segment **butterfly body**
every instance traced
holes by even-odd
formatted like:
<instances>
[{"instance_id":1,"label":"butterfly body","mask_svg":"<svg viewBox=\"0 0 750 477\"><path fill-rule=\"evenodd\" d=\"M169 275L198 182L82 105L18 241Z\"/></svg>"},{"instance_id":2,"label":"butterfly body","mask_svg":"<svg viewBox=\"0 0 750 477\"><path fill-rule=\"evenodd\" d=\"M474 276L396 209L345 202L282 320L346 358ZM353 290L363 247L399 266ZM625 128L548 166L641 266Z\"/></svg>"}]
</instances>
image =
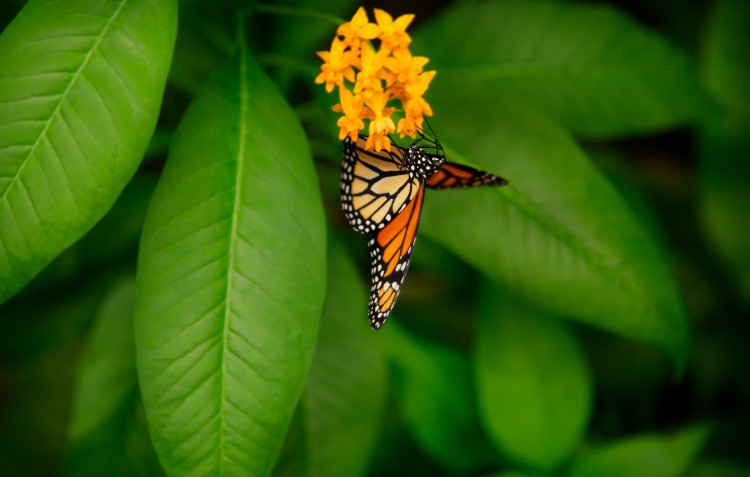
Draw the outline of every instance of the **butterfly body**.
<instances>
[{"instance_id":1,"label":"butterfly body","mask_svg":"<svg viewBox=\"0 0 750 477\"><path fill-rule=\"evenodd\" d=\"M445 160L444 156L430 154L415 146L410 146L404 154L404 167L414 176L423 181L430 177L444 164Z\"/></svg>"},{"instance_id":2,"label":"butterfly body","mask_svg":"<svg viewBox=\"0 0 750 477\"><path fill-rule=\"evenodd\" d=\"M423 203L425 186L436 189L490 185L502 185L507 182L500 177L462 165L446 162L442 147L436 140L422 136L407 149L393 145L390 151L383 150L376 152L365 150L366 137L361 135L356 143L346 137L344 141L344 156L341 173L341 196L343 213L354 230L369 236L368 245L370 251L372 284L368 314L371 327L377 330L385 323L393 308L400 293L411 260Z\"/></svg>"}]
</instances>

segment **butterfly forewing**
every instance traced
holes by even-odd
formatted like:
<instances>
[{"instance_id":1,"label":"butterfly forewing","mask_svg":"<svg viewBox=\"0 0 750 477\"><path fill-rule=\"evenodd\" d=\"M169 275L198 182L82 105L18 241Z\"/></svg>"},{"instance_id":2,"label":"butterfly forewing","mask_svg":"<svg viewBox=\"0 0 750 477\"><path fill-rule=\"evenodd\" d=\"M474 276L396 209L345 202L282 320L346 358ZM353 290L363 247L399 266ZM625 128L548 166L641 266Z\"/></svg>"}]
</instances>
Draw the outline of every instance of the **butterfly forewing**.
<instances>
[{"instance_id":1,"label":"butterfly forewing","mask_svg":"<svg viewBox=\"0 0 750 477\"><path fill-rule=\"evenodd\" d=\"M436 189L470 187L500 185L505 185L508 181L490 173L460 164L445 162L437 171L428 178L425 183L428 187Z\"/></svg>"},{"instance_id":2,"label":"butterfly forewing","mask_svg":"<svg viewBox=\"0 0 750 477\"><path fill-rule=\"evenodd\" d=\"M374 152L364 150L366 139L361 136L355 144L347 137L344 141L344 156L341 175L341 196L344 213L351 226L360 233L370 234L386 226L413 199L421 185L419 180L402 167L403 157L403 149L396 146L392 148L393 152L384 151Z\"/></svg>"}]
</instances>

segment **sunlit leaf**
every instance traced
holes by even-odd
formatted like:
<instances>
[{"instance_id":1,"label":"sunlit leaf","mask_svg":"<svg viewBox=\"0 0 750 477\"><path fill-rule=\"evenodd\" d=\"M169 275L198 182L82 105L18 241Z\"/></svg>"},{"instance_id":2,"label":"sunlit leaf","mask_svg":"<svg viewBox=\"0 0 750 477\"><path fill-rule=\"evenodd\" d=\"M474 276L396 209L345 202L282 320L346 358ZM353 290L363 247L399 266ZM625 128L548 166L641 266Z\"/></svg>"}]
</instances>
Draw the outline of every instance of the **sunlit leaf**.
<instances>
[{"instance_id":1,"label":"sunlit leaf","mask_svg":"<svg viewBox=\"0 0 750 477\"><path fill-rule=\"evenodd\" d=\"M304 134L288 105L243 47L237 55L216 73L187 111L175 135L168 161L147 214L141 245L137 280L136 343L139 375L153 441L165 469L169 475L269 475L302 389L313 351L325 291L325 231L319 193Z\"/></svg>"},{"instance_id":2,"label":"sunlit leaf","mask_svg":"<svg viewBox=\"0 0 750 477\"><path fill-rule=\"evenodd\" d=\"M105 214L138 166L155 126L176 33L176 1L106 2L94 0L32 0L0 36L0 303L14 294L57 255L85 233Z\"/></svg>"}]
</instances>

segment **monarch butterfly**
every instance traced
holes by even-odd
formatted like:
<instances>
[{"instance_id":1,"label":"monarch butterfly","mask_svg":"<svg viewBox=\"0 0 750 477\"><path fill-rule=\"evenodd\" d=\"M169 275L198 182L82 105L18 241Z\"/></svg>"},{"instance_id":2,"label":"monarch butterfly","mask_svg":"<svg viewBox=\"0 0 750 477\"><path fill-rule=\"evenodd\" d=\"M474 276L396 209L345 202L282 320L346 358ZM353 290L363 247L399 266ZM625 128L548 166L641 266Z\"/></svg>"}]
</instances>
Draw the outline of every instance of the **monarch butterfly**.
<instances>
[{"instance_id":1,"label":"monarch butterfly","mask_svg":"<svg viewBox=\"0 0 750 477\"><path fill-rule=\"evenodd\" d=\"M355 143L347 136L342 143L344 151L341 174L341 198L343 212L351 226L358 232L367 235L370 254L372 283L368 311L368 316L372 329L377 330L384 324L394 307L401 290L411 259L422 209L425 186L437 189L507 184L506 180L492 174L466 166L445 161L444 150L437 140L420 133L418 139L406 149L393 144L391 151L382 150L378 152L364 150L367 136L360 136Z\"/></svg>"}]
</instances>

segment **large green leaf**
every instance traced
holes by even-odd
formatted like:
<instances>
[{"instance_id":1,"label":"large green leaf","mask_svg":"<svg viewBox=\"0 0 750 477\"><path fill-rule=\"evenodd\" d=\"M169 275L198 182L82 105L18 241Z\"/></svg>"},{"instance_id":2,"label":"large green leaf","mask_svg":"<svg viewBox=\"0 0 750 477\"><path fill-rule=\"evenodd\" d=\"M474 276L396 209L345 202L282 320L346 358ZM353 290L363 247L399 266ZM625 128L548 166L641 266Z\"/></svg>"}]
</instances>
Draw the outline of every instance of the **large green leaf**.
<instances>
[{"instance_id":1,"label":"large green leaf","mask_svg":"<svg viewBox=\"0 0 750 477\"><path fill-rule=\"evenodd\" d=\"M383 335L393 370L395 395L404 420L415 439L432 458L457 472L467 473L485 468L500 459L482 431L477 411L470 367L465 356L443 345L426 342L402 330L397 323L391 323Z\"/></svg>"},{"instance_id":2,"label":"large green leaf","mask_svg":"<svg viewBox=\"0 0 750 477\"><path fill-rule=\"evenodd\" d=\"M697 457L710 436L710 427L703 425L686 428L671 435L646 434L629 437L591 450L572 465L568 477L597 477L601 476L616 477L682 477Z\"/></svg>"},{"instance_id":3,"label":"large green leaf","mask_svg":"<svg viewBox=\"0 0 750 477\"><path fill-rule=\"evenodd\" d=\"M32 0L0 36L0 303L14 294L59 253L84 234L108 210L138 166L155 126L176 33L176 1Z\"/></svg>"},{"instance_id":4,"label":"large green leaf","mask_svg":"<svg viewBox=\"0 0 750 477\"><path fill-rule=\"evenodd\" d=\"M432 98L443 96L471 98L489 102L502 98L517 99L533 106L557 119L576 134L599 137L657 130L695 119L704 114L709 103L699 84L695 70L687 55L610 6L577 4L570 2L509 0L485 2L469 2L444 10L415 34L413 52L430 58L429 67L439 71L428 95ZM438 109L436 115L446 114Z\"/></svg>"},{"instance_id":5,"label":"large green leaf","mask_svg":"<svg viewBox=\"0 0 750 477\"><path fill-rule=\"evenodd\" d=\"M269 475L303 386L313 351L325 290L325 232L320 196L304 134L289 106L243 47L238 54L215 74L187 111L175 135L170 156L147 214L141 245L137 280L136 337L138 369L152 437L164 468L171 475Z\"/></svg>"},{"instance_id":6,"label":"large green leaf","mask_svg":"<svg viewBox=\"0 0 750 477\"><path fill-rule=\"evenodd\" d=\"M750 80L750 3L736 0L722 0L715 3L710 19L705 46L704 75L710 91L719 99L727 114L707 123L702 131L700 181L702 211L708 233L721 257L732 274L746 304L750 304L750 229L744 226L750 204L750 191L747 185L747 179L750 175L750 99L748 88Z\"/></svg>"},{"instance_id":7,"label":"large green leaf","mask_svg":"<svg viewBox=\"0 0 750 477\"><path fill-rule=\"evenodd\" d=\"M444 245L527 301L557 316L571 317L620 334L654 343L670 354L680 368L684 366L688 347L688 335L684 311L672 277L651 238L646 234L622 199L591 164L570 137L556 125L527 109L507 104L450 103L443 101L434 105L443 114L437 123L447 125L439 133L463 155L449 151L449 160L464 161L464 157L480 163L483 168L508 178L510 185L502 188L428 192L420 231Z\"/></svg>"},{"instance_id":8,"label":"large green leaf","mask_svg":"<svg viewBox=\"0 0 750 477\"><path fill-rule=\"evenodd\" d=\"M365 475L380 428L387 394L386 365L378 341L366 322L367 291L354 264L338 240L331 240L329 248L327 295L318 340L306 386L300 401L298 413L300 424L296 442L283 456L287 462L281 462L287 471L279 474L312 477L353 477Z\"/></svg>"},{"instance_id":9,"label":"large green leaf","mask_svg":"<svg viewBox=\"0 0 750 477\"><path fill-rule=\"evenodd\" d=\"M475 367L482 421L499 448L512 460L525 465L548 470L557 467L567 459L584 434L592 406L592 386L590 374L581 349L572 334L562 321L535 310L498 287L488 283L484 287L479 324L476 333Z\"/></svg>"},{"instance_id":10,"label":"large green leaf","mask_svg":"<svg viewBox=\"0 0 750 477\"><path fill-rule=\"evenodd\" d=\"M75 390L70 428L70 450L65 466L64 475L79 477L118 476L159 476L163 474L150 441L137 381L133 324L133 316L135 304L135 287L133 278L126 278L117 284L101 306L80 366Z\"/></svg>"}]
</instances>

